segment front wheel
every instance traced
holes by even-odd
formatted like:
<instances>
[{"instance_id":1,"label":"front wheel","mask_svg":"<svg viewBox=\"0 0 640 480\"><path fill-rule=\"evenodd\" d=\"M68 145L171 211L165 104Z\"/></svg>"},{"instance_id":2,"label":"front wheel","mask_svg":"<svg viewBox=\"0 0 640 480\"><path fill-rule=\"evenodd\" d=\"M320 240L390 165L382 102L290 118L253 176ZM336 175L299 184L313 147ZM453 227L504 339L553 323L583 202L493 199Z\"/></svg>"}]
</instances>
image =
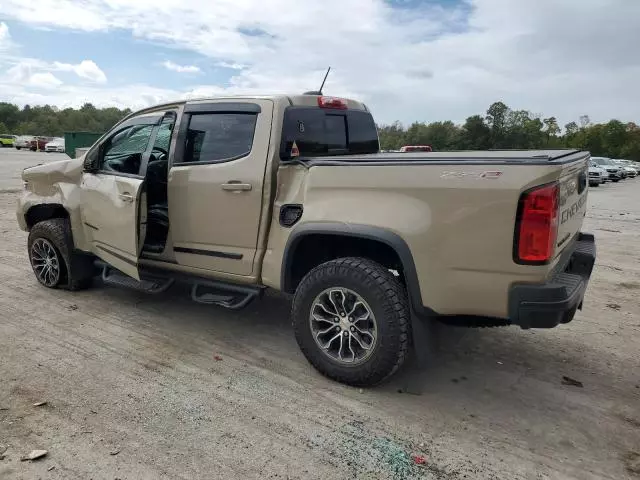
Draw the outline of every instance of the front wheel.
<instances>
[{"instance_id":1,"label":"front wheel","mask_svg":"<svg viewBox=\"0 0 640 480\"><path fill-rule=\"evenodd\" d=\"M403 363L408 355L410 330L410 311L405 288L391 272L375 262L362 258L341 258L320 265L306 275L296 291L292 312L294 332L297 342L306 358L315 368L328 377L343 383L356 386L371 386L381 382L393 374Z\"/></svg>"},{"instance_id":2,"label":"front wheel","mask_svg":"<svg viewBox=\"0 0 640 480\"><path fill-rule=\"evenodd\" d=\"M60 218L55 218L37 223L31 228L28 239L28 254L33 271L38 281L43 285L49 288L62 288L70 290L78 290L86 288L91 284L94 272L93 261L89 256L74 252L70 226L68 220Z\"/></svg>"},{"instance_id":3,"label":"front wheel","mask_svg":"<svg viewBox=\"0 0 640 480\"><path fill-rule=\"evenodd\" d=\"M618 183L620 179L616 179L618 178L611 180L615 183Z\"/></svg>"}]
</instances>

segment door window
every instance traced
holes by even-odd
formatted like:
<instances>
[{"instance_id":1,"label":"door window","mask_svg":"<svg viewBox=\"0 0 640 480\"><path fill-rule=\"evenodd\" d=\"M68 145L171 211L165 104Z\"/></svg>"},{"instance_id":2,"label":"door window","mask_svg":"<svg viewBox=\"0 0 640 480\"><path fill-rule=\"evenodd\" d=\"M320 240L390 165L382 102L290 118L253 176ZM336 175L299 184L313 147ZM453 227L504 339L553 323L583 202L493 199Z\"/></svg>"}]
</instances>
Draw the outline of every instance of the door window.
<instances>
[{"instance_id":1,"label":"door window","mask_svg":"<svg viewBox=\"0 0 640 480\"><path fill-rule=\"evenodd\" d=\"M154 125L133 125L119 131L105 142L102 149L101 170L108 172L131 174L135 175L139 174L142 161L142 157L147 148Z\"/></svg>"},{"instance_id":2,"label":"door window","mask_svg":"<svg viewBox=\"0 0 640 480\"><path fill-rule=\"evenodd\" d=\"M174 118L168 118L163 121L158 130L152 151L160 152L166 154L168 153L174 124Z\"/></svg>"},{"instance_id":3,"label":"door window","mask_svg":"<svg viewBox=\"0 0 640 480\"><path fill-rule=\"evenodd\" d=\"M246 156L251 152L257 118L257 114L251 113L205 113L191 115L186 135L184 156L179 161L186 163L217 163L232 160Z\"/></svg>"}]
</instances>

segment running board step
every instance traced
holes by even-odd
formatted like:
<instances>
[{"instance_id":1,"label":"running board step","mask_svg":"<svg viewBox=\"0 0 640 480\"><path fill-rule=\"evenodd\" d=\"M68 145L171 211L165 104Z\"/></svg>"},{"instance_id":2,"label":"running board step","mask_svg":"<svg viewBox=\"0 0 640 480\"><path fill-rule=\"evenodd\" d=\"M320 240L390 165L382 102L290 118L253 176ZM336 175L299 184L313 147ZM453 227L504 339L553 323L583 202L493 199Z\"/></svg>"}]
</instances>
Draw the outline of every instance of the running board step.
<instances>
[{"instance_id":1,"label":"running board step","mask_svg":"<svg viewBox=\"0 0 640 480\"><path fill-rule=\"evenodd\" d=\"M128 288L153 294L161 293L167 290L174 282L174 278L159 278L149 277L143 278L139 281L116 270L106 265L103 268L102 277L103 283L115 286Z\"/></svg>"},{"instance_id":2,"label":"running board step","mask_svg":"<svg viewBox=\"0 0 640 480\"><path fill-rule=\"evenodd\" d=\"M225 284L227 283L211 281L200 281L193 284L191 295L193 301L200 303L217 305L228 309L235 310L243 308L260 295L261 289L253 287Z\"/></svg>"}]
</instances>

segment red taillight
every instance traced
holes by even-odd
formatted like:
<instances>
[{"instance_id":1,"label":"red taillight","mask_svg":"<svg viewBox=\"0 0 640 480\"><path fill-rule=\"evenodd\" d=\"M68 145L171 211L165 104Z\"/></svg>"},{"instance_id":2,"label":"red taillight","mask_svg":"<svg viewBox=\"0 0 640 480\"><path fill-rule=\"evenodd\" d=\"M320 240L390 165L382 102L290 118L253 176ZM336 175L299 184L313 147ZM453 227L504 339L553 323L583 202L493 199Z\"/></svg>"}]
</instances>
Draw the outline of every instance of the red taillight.
<instances>
[{"instance_id":1,"label":"red taillight","mask_svg":"<svg viewBox=\"0 0 640 480\"><path fill-rule=\"evenodd\" d=\"M558 227L558 204L559 188L557 184L539 187L528 191L523 194L520 201L519 219L516 242L516 261L523 263L542 264L549 262L552 258Z\"/></svg>"},{"instance_id":2,"label":"red taillight","mask_svg":"<svg viewBox=\"0 0 640 480\"><path fill-rule=\"evenodd\" d=\"M332 97L318 96L318 106L322 108L339 109L343 110L348 108L346 100L340 98Z\"/></svg>"}]
</instances>

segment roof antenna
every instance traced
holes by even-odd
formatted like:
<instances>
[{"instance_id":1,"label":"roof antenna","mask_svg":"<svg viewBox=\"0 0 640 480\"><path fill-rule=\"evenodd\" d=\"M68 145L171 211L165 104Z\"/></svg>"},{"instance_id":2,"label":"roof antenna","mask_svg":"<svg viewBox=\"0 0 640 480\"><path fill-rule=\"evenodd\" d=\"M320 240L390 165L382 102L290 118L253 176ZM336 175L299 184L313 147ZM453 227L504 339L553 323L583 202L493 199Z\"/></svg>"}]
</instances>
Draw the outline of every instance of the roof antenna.
<instances>
[{"instance_id":1,"label":"roof antenna","mask_svg":"<svg viewBox=\"0 0 640 480\"><path fill-rule=\"evenodd\" d=\"M329 66L323 80L319 90L317 91L308 91L303 94L305 95L323 95L322 91L325 84L327 78L331 69L331 67Z\"/></svg>"}]
</instances>

